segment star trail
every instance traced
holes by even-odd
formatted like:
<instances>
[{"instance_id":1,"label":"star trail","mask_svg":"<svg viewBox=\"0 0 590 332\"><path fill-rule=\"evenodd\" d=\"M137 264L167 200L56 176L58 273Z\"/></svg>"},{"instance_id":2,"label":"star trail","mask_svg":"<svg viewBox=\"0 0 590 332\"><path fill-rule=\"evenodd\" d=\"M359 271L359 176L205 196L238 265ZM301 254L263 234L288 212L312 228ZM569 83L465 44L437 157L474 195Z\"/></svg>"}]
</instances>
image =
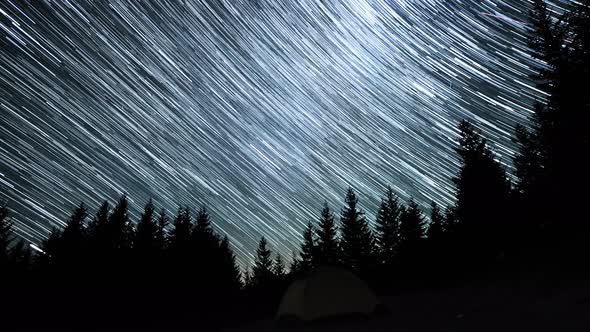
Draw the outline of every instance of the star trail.
<instances>
[{"instance_id":1,"label":"star trail","mask_svg":"<svg viewBox=\"0 0 590 332\"><path fill-rule=\"evenodd\" d=\"M473 119L493 143L499 159L509 169L514 150L511 140L514 125L526 122L535 101L545 97L530 78L538 66L526 46L529 1L381 0L243 0L145 1L3 0L0 4L0 197L9 203L19 236L38 244L54 226L63 226L72 208L83 200L94 210L104 198L113 201L124 191L131 199L133 219L150 196L173 215L179 205L208 206L217 229L229 236L242 265L250 259L260 235L266 236L272 248L288 255L297 246L304 223L317 220L324 200L338 213L349 184L357 191L363 209L371 220L387 183L405 200L413 196L426 209L431 199L446 205L453 201L452 183L458 164L454 151L460 119ZM550 3L551 10L560 11L558 4Z\"/></svg>"}]
</instances>

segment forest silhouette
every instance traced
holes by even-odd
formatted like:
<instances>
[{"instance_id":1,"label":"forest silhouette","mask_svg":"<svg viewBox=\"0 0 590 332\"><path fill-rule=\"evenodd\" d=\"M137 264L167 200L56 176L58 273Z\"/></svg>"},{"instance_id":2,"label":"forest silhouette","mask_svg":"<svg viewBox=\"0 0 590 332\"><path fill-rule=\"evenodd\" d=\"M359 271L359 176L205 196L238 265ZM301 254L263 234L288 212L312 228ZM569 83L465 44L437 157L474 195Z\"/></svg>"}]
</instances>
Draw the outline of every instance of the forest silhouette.
<instances>
[{"instance_id":1,"label":"forest silhouette","mask_svg":"<svg viewBox=\"0 0 590 332\"><path fill-rule=\"evenodd\" d=\"M272 251L265 237L260 238L253 265L240 270L228 238L214 231L207 206L194 210L185 205L172 212L157 208L152 200L146 203L139 220L131 220L128 214L129 202L124 193L112 207L107 200L93 211L83 203L73 209L65 227L53 230L41 246L42 252L32 252L28 245L14 235L8 201L0 205L0 275L4 296L3 313L18 324L89 329L118 325L123 328L156 328L173 329L184 324L220 328L252 320L272 317L287 286L294 280L324 265L339 266L352 271L366 281L379 295L455 286L474 280L536 280L546 287L557 287L562 280L589 279L590 268L586 262L590 248L590 223L582 207L587 203L590 186L590 96L587 83L590 72L590 1L582 1L569 13L553 20L544 1L535 0L531 18L530 44L534 57L546 63L537 77L538 87L549 94L546 102L537 104L529 123L517 126L513 134L518 150L513 160L515 170L512 178L499 161L490 142L474 123L463 121L457 126L461 136L455 151L461 166L455 178L455 203L449 206L440 206L433 202L429 211L422 211L412 198L405 204L390 187L385 188L376 216L368 216L359 207L359 198L352 187L344 193L342 207L332 207L325 203L316 220L308 223L301 235L301 248L288 259Z\"/></svg>"}]
</instances>

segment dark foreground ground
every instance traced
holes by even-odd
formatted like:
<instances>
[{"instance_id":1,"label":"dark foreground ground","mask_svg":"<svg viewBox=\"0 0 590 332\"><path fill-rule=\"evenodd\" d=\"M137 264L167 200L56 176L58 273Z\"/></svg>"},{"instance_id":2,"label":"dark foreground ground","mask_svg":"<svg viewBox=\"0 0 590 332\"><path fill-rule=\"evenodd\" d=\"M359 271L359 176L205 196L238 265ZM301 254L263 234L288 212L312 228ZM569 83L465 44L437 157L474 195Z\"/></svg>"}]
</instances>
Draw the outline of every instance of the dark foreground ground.
<instances>
[{"instance_id":1,"label":"dark foreground ground","mask_svg":"<svg viewBox=\"0 0 590 332\"><path fill-rule=\"evenodd\" d=\"M386 316L362 322L334 322L294 327L278 327L271 318L254 320L260 313L252 314L252 309L261 298L241 298L231 301L220 296L216 302L212 302L206 313L197 305L199 296L183 296L183 290L171 288L156 295L147 291L122 291L115 294L107 290L81 291L74 295L71 291L54 289L49 290L41 285L24 289L5 289L0 295L0 331L208 331L249 332L278 331L332 331L336 332L357 331L508 331L590 331L590 281L574 281L546 283L521 281L516 282L485 282L473 283L467 286L435 290L407 292L405 294L380 297L391 313Z\"/></svg>"},{"instance_id":2,"label":"dark foreground ground","mask_svg":"<svg viewBox=\"0 0 590 332\"><path fill-rule=\"evenodd\" d=\"M382 301L388 306L391 312L388 316L377 318L362 322L335 322L287 328L279 327L271 320L261 321L241 327L227 330L234 332L289 331L332 331L337 332L360 331L364 332L379 331L531 331L590 331L590 282L573 281L550 285L522 281L517 284L474 284L465 287L433 291L412 293L395 296L382 297Z\"/></svg>"}]
</instances>

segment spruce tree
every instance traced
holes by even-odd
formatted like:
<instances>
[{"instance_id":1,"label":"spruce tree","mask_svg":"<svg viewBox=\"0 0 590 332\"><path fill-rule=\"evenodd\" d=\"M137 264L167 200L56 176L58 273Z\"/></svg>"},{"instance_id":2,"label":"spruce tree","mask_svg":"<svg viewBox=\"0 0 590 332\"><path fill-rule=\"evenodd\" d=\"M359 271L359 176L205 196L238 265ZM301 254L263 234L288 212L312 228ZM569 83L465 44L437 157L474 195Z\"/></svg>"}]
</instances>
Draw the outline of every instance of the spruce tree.
<instances>
[{"instance_id":1,"label":"spruce tree","mask_svg":"<svg viewBox=\"0 0 590 332\"><path fill-rule=\"evenodd\" d=\"M236 258L230 246L229 240L227 236L224 236L220 243L220 262L221 270L219 275L221 279L221 285L223 290L232 292L238 290L242 287L241 276L239 267L236 262Z\"/></svg>"},{"instance_id":2,"label":"spruce tree","mask_svg":"<svg viewBox=\"0 0 590 332\"><path fill-rule=\"evenodd\" d=\"M268 286L273 279L273 270L272 272L273 262L271 257L272 253L271 251L267 246L267 240L263 236L259 243L258 247L256 251L256 256L254 264L252 271L252 281L255 286Z\"/></svg>"},{"instance_id":3,"label":"spruce tree","mask_svg":"<svg viewBox=\"0 0 590 332\"><path fill-rule=\"evenodd\" d=\"M87 232L85 222L88 214L87 209L84 203L82 203L76 208L75 208L60 236L57 251L54 258L56 262L60 265L59 268L64 272L70 274L77 270L80 274L79 268L84 268L87 263Z\"/></svg>"},{"instance_id":4,"label":"spruce tree","mask_svg":"<svg viewBox=\"0 0 590 332\"><path fill-rule=\"evenodd\" d=\"M167 228L169 224L168 217L164 208L162 208L158 216L157 223L157 227L155 235L156 245L160 252L164 251L167 247L168 237L168 233Z\"/></svg>"},{"instance_id":5,"label":"spruce tree","mask_svg":"<svg viewBox=\"0 0 590 332\"><path fill-rule=\"evenodd\" d=\"M461 133L460 146L457 150L460 157L461 163L459 174L454 180L456 187L456 216L458 220L457 228L459 239L465 247L470 249L465 252L468 256L479 255L477 258L473 257L466 259L483 262L491 259L506 247L506 236L511 231L509 221L512 216L509 210L510 184L503 168L495 159L494 154L488 146L485 138L467 121L462 121L459 127Z\"/></svg>"},{"instance_id":6,"label":"spruce tree","mask_svg":"<svg viewBox=\"0 0 590 332\"><path fill-rule=\"evenodd\" d=\"M133 245L134 237L134 228L129 219L128 211L129 205L128 199L126 194L123 194L118 201L109 217L107 229L110 240L109 246L111 251L117 251L121 250L126 251L130 249Z\"/></svg>"},{"instance_id":7,"label":"spruce tree","mask_svg":"<svg viewBox=\"0 0 590 332\"><path fill-rule=\"evenodd\" d=\"M317 231L317 261L318 265L337 265L339 262L339 249L336 226L334 220L334 215L325 201L321 214Z\"/></svg>"},{"instance_id":8,"label":"spruce tree","mask_svg":"<svg viewBox=\"0 0 590 332\"><path fill-rule=\"evenodd\" d=\"M315 234L314 228L312 223L309 221L303 233L303 241L301 245L301 261L300 268L302 273L307 273L314 269L317 265L317 253L316 255L317 247L317 240Z\"/></svg>"},{"instance_id":9,"label":"spruce tree","mask_svg":"<svg viewBox=\"0 0 590 332\"><path fill-rule=\"evenodd\" d=\"M297 251L295 249L292 253L291 260L289 267L289 273L290 277L298 277L301 273L301 260Z\"/></svg>"},{"instance_id":10,"label":"spruce tree","mask_svg":"<svg viewBox=\"0 0 590 332\"><path fill-rule=\"evenodd\" d=\"M416 202L411 198L406 209L405 209L401 216L400 229L400 250L401 254L406 260L418 254L425 235L425 227L426 223L422 212Z\"/></svg>"},{"instance_id":11,"label":"spruce tree","mask_svg":"<svg viewBox=\"0 0 590 332\"><path fill-rule=\"evenodd\" d=\"M399 224L400 215L403 210L402 206L400 205L398 197L393 193L392 188L388 186L385 198L381 201L376 218L376 243L378 260L380 265L391 267L395 259L396 252L399 244Z\"/></svg>"},{"instance_id":12,"label":"spruce tree","mask_svg":"<svg viewBox=\"0 0 590 332\"><path fill-rule=\"evenodd\" d=\"M9 215L9 211L4 201L0 201L0 270L8 264L9 253L9 249L13 240L12 229L13 226L12 221Z\"/></svg>"},{"instance_id":13,"label":"spruce tree","mask_svg":"<svg viewBox=\"0 0 590 332\"><path fill-rule=\"evenodd\" d=\"M155 208L152 199L149 200L144 207L144 210L140 217L140 220L137 225L137 230L134 248L139 256L140 257L144 257L150 259L154 258L158 248L157 238L158 226L155 220L154 215Z\"/></svg>"},{"instance_id":14,"label":"spruce tree","mask_svg":"<svg viewBox=\"0 0 590 332\"><path fill-rule=\"evenodd\" d=\"M191 234L191 250L193 254L195 267L197 266L201 267L201 271L196 276L200 285L205 287L216 284L220 278L221 268L220 264L221 260L220 241L218 237L214 232L212 227L208 210L203 206L197 213L195 225Z\"/></svg>"},{"instance_id":15,"label":"spruce tree","mask_svg":"<svg viewBox=\"0 0 590 332\"><path fill-rule=\"evenodd\" d=\"M431 216L430 221L427 232L427 237L431 243L440 243L443 237L444 229L444 218L442 214L438 205L433 200L431 203Z\"/></svg>"},{"instance_id":16,"label":"spruce tree","mask_svg":"<svg viewBox=\"0 0 590 332\"><path fill-rule=\"evenodd\" d=\"M341 213L341 238L340 245L342 252L342 262L344 266L362 274L367 272L371 268L373 256L372 252L374 241L372 233L368 223L364 216L364 214L357 206L358 200L352 188L348 188L345 200L345 206Z\"/></svg>"},{"instance_id":17,"label":"spruce tree","mask_svg":"<svg viewBox=\"0 0 590 332\"><path fill-rule=\"evenodd\" d=\"M284 277L286 273L285 272L285 266L281 255L277 251L276 256L276 257L273 264L273 272L275 276L278 280L282 280Z\"/></svg>"}]
</instances>

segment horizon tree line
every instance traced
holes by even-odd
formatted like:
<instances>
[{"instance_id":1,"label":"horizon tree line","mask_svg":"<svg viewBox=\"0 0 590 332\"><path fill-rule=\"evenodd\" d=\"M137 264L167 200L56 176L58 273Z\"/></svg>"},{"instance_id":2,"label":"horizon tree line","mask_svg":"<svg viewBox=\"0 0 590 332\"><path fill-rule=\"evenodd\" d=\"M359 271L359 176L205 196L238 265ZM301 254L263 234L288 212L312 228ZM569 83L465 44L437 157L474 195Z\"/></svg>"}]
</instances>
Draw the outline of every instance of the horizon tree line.
<instances>
[{"instance_id":1,"label":"horizon tree line","mask_svg":"<svg viewBox=\"0 0 590 332\"><path fill-rule=\"evenodd\" d=\"M105 201L90 220L87 207L82 203L74 209L63 230L54 229L42 245L43 252L35 257L23 241L15 241L6 203L0 204L0 266L17 274L34 271L59 281L65 275L85 284L84 275L116 284L122 275L137 277L140 282L150 283L144 277L165 271L182 280L200 285L214 285L219 288L238 289L243 285L262 285L309 272L321 265L343 266L378 284L397 278L415 278L420 275L436 273L432 278L472 278L489 272L489 267L523 258L546 259L568 265L571 273L588 272L575 261L590 249L586 240L590 232L590 224L578 211L588 198L587 190L590 186L590 95L584 91L590 72L590 0L572 4L569 12L555 20L543 0L534 0L530 42L535 57L546 64L538 76L539 87L550 94L546 102L536 104L529 126L517 125L513 138L518 148L514 161L516 182L512 183L489 143L471 122L463 121L459 124L460 137L456 151L461 166L454 180L456 202L450 206L440 207L432 202L428 226L424 214L412 198L405 206L390 188L386 188L372 228L364 213L358 206L358 198L352 188L347 189L337 225L334 211L325 203L317 223L308 222L303 232L300 250L294 253L288 268L282 256L272 254L264 237L260 240L253 266L241 274L227 237L221 237L213 230L207 209L202 206L194 217L189 207L179 208L171 224L165 210L156 211L151 199L146 205L139 221L135 224L129 219L127 198L124 194L113 208Z\"/></svg>"}]
</instances>

